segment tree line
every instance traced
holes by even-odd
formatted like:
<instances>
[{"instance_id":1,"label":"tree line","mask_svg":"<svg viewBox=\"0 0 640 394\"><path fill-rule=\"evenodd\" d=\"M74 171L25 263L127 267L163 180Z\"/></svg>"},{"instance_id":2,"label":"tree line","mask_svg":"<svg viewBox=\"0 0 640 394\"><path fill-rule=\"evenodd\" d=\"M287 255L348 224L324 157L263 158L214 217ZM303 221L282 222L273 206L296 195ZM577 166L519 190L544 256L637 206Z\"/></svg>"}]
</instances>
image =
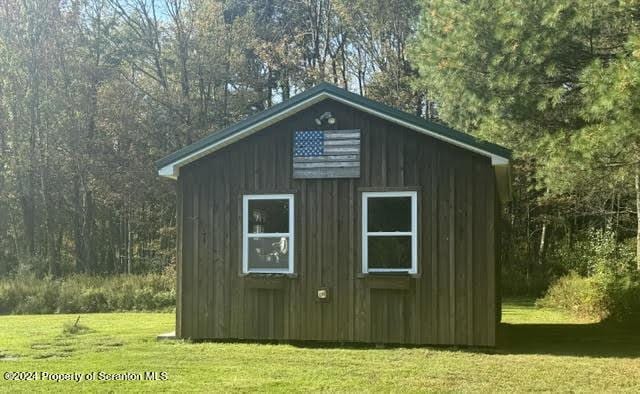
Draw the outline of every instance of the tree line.
<instances>
[{"instance_id":1,"label":"tree line","mask_svg":"<svg viewBox=\"0 0 640 394\"><path fill-rule=\"evenodd\" d=\"M408 59L408 44L416 26L419 8L415 1L255 0L108 0L22 1L4 0L0 2L0 219L0 274L26 270L56 276L71 272L104 273L145 271L169 263L174 255L175 209L173 185L156 177L153 161L212 132L285 99L323 80L427 116L433 113L424 92L410 85L417 72Z\"/></svg>"},{"instance_id":2,"label":"tree line","mask_svg":"<svg viewBox=\"0 0 640 394\"><path fill-rule=\"evenodd\" d=\"M146 271L169 263L174 256L175 210L173 183L156 178L153 161L218 129L264 109L324 80L420 116L455 127L514 149L514 199L504 208L506 230L500 251L509 271L531 285L537 274L544 281L567 270L589 271L588 259L601 238L612 239L617 252L640 267L640 65L640 1L491 0L67 0L61 1L1 0L0 13L0 274L29 271L56 276L72 272L105 273Z\"/></svg>"}]
</instances>

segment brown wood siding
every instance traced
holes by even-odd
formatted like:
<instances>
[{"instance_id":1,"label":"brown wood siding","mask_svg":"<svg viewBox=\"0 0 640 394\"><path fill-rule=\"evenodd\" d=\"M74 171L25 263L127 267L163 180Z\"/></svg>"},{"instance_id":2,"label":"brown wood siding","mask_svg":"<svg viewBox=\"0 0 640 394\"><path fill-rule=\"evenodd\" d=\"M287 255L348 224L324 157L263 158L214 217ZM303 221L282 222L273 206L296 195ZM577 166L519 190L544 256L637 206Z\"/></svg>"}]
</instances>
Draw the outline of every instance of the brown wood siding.
<instances>
[{"instance_id":1,"label":"brown wood siding","mask_svg":"<svg viewBox=\"0 0 640 394\"><path fill-rule=\"evenodd\" d=\"M326 100L181 169L178 184L178 285L176 334L180 337L199 339L255 339L349 341L382 343L494 345L497 313L495 246L497 209L494 172L488 159L332 101ZM361 275L361 194L363 190L418 190L418 276ZM242 275L242 194L293 193L295 197L295 276ZM332 129L361 129L361 177L356 179L292 179L292 138L294 130L315 130L314 117L330 110L338 120ZM318 302L316 293L319 288L328 288L330 302Z\"/></svg>"}]
</instances>

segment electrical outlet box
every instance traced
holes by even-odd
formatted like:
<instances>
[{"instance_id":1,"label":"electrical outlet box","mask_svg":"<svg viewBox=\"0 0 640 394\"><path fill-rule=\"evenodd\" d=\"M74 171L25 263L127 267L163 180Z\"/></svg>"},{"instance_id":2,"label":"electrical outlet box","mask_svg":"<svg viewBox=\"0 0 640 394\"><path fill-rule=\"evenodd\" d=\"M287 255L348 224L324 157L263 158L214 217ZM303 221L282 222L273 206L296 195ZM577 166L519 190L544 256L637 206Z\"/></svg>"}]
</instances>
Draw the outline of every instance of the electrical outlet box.
<instances>
[{"instance_id":1,"label":"electrical outlet box","mask_svg":"<svg viewBox=\"0 0 640 394\"><path fill-rule=\"evenodd\" d=\"M329 289L325 287L321 288L318 288L317 291L317 300L320 302L328 302L329 300Z\"/></svg>"}]
</instances>

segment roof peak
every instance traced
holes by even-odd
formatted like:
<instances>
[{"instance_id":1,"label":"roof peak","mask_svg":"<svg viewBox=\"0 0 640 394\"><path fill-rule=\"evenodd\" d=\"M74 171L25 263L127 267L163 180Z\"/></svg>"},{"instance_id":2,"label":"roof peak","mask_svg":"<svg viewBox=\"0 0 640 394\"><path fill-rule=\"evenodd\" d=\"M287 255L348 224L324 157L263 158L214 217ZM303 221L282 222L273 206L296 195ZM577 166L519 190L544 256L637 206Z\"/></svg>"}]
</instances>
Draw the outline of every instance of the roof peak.
<instances>
[{"instance_id":1,"label":"roof peak","mask_svg":"<svg viewBox=\"0 0 640 394\"><path fill-rule=\"evenodd\" d=\"M318 102L329 98L387 120L430 135L436 138L489 157L494 165L508 165L512 152L507 148L478 139L471 135L402 111L398 109L370 99L337 86L328 82L323 81L310 88L299 93L286 100L258 113L251 115L240 121L213 133L190 145L178 150L156 162L160 175L175 178L180 167L211 153L222 147L237 141Z\"/></svg>"}]
</instances>

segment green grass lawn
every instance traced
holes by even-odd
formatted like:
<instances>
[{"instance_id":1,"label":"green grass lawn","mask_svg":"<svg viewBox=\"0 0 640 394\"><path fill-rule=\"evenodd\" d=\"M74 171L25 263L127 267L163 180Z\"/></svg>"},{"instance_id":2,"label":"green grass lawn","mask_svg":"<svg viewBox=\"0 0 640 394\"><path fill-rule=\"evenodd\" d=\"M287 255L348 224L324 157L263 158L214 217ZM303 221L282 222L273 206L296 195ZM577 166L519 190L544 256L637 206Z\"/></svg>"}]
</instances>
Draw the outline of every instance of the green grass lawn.
<instances>
[{"instance_id":1,"label":"green grass lawn","mask_svg":"<svg viewBox=\"0 0 640 394\"><path fill-rule=\"evenodd\" d=\"M199 343L195 344L178 341L156 341L155 335L173 330L174 315L163 313L122 313L82 315L80 323L88 327L89 331L72 334L63 334L63 325L75 322L76 315L1 316L0 325L0 391L145 391L167 390L182 391L394 391L580 391L640 391L640 329L576 322L558 312L535 309L531 300L514 300L504 304L504 324L500 327L499 346L493 349L427 348L372 348L298 347L291 345ZM54 373L93 372L121 373L126 372L167 371L167 381L114 382L98 381L69 382L33 381L13 382L2 379L4 372L43 371Z\"/></svg>"}]
</instances>

